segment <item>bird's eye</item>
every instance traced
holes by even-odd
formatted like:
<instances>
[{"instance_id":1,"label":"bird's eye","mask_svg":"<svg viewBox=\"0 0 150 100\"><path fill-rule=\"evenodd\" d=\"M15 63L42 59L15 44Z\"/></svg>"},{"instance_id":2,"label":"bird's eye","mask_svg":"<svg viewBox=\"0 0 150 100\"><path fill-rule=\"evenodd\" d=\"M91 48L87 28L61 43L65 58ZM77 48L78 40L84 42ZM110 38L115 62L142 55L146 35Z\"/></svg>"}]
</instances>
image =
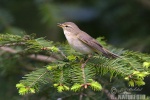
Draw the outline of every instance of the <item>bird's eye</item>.
<instances>
[{"instance_id":1,"label":"bird's eye","mask_svg":"<svg viewBox=\"0 0 150 100\"><path fill-rule=\"evenodd\" d=\"M69 27L67 24L65 27Z\"/></svg>"}]
</instances>

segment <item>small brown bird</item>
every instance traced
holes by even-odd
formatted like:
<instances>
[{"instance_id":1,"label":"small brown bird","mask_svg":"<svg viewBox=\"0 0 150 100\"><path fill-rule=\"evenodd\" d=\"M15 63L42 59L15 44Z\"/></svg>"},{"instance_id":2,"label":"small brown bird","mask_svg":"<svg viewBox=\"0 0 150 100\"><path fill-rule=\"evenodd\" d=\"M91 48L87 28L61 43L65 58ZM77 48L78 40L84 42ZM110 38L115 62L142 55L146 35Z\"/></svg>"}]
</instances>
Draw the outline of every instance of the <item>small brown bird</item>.
<instances>
[{"instance_id":1,"label":"small brown bird","mask_svg":"<svg viewBox=\"0 0 150 100\"><path fill-rule=\"evenodd\" d=\"M93 38L85 32L79 29L79 28L75 23L71 22L67 22L60 24L59 22L58 26L61 27L62 27L66 38L71 47L77 51L83 54L90 54L94 52L101 53L105 56L108 57L116 58L119 57L119 56L113 53L112 53L106 49Z\"/></svg>"}]
</instances>

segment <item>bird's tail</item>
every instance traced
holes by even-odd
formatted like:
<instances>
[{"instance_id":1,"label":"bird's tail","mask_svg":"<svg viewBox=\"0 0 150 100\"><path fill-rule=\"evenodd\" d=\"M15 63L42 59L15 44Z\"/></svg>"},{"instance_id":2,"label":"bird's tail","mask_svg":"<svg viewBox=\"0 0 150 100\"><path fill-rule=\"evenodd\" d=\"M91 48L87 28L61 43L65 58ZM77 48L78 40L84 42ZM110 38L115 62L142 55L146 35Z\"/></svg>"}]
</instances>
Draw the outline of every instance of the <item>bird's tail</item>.
<instances>
[{"instance_id":1,"label":"bird's tail","mask_svg":"<svg viewBox=\"0 0 150 100\"><path fill-rule=\"evenodd\" d=\"M109 58L116 58L120 57L120 56L111 52L104 48L102 48L101 51L103 55Z\"/></svg>"}]
</instances>

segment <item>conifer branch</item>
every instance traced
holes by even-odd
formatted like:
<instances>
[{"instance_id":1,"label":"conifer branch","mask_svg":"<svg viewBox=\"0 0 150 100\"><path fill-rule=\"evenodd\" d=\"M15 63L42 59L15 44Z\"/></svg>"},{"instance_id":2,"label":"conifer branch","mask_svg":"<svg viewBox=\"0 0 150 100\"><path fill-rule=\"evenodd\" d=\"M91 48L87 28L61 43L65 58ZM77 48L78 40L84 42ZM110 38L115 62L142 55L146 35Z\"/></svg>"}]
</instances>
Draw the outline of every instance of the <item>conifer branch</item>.
<instances>
[{"instance_id":1,"label":"conifer branch","mask_svg":"<svg viewBox=\"0 0 150 100\"><path fill-rule=\"evenodd\" d=\"M19 90L19 93L22 95L29 93L34 93L38 91L40 87L46 84L48 84L53 85L56 89L57 87L58 92L62 92L70 90L71 91L78 92L79 90L84 93L84 89L89 88L89 86L92 90L96 91L100 91L101 90L106 93L109 97L110 96L108 92L109 91L102 90L102 87L99 81L95 81L96 77L97 76L102 75L104 78L106 74L110 76L110 80L115 77L121 77L123 81L124 80L128 81L129 86L133 86L138 85L138 86L145 85L144 78L150 74L149 72L150 63L149 65L150 60L150 56L147 54L145 54L137 52L133 52L125 50L120 49L116 49L112 47L111 52L116 52L114 53L118 54L122 56L116 59L106 58L101 55L94 54L92 57L87 57L89 58L84 61L83 60L83 55L77 52L76 52L67 45L66 44L60 45L62 43L56 44L51 41L48 41L43 38L38 38L36 39L32 36L27 37L27 38L15 35L5 34L1 35L0 36L0 49L4 51L3 55L7 52L11 53L14 55L19 55L19 57L23 57L25 54L25 57L36 60L44 62L50 62L52 63L46 65L44 68L40 68L31 72L31 73L27 74L16 86ZM106 45L104 41L102 43ZM19 47L19 49L18 49L14 47ZM97 79L100 80L101 78Z\"/></svg>"},{"instance_id":2,"label":"conifer branch","mask_svg":"<svg viewBox=\"0 0 150 100\"><path fill-rule=\"evenodd\" d=\"M40 75L37 79L32 82L28 87L31 87L36 84L36 82L48 72L49 71L45 71L44 73Z\"/></svg>"},{"instance_id":3,"label":"conifer branch","mask_svg":"<svg viewBox=\"0 0 150 100\"><path fill-rule=\"evenodd\" d=\"M56 58L55 58L48 56L38 54L34 55L36 54L33 54L26 56L31 59L40 61L49 63L52 62L56 61ZM12 53L13 54L17 54L18 53L19 55L18 51L9 47L0 47L0 49L6 52Z\"/></svg>"}]
</instances>

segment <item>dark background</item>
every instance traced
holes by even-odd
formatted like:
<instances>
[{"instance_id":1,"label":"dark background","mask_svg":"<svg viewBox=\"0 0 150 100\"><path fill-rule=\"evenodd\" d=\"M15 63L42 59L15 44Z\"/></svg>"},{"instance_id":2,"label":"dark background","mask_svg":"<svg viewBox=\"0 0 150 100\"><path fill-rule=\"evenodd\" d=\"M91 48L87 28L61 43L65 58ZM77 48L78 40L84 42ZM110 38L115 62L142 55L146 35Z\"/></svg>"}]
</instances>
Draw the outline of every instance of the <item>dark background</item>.
<instances>
[{"instance_id":1,"label":"dark background","mask_svg":"<svg viewBox=\"0 0 150 100\"><path fill-rule=\"evenodd\" d=\"M104 36L107 42L112 45L116 47L147 53L150 53L150 0L0 0L0 33L6 34L4 33L16 34L20 35L27 34L36 33L38 37L45 37L50 40L57 42L66 42L63 32L61 28L57 27L57 23L69 21L76 23L80 28L89 34L93 37L96 38L100 36ZM15 87L11 88L13 84L15 86L16 83L10 83L5 86L4 85L8 81L1 79L1 90L5 90L0 92L0 96L8 94L12 94L10 90L15 90L16 94L17 92ZM11 81L11 78L9 77ZM146 91L144 90L146 94Z\"/></svg>"},{"instance_id":2,"label":"dark background","mask_svg":"<svg viewBox=\"0 0 150 100\"><path fill-rule=\"evenodd\" d=\"M148 0L91 0L75 0L77 1L69 0L0 0L0 33L11 33L15 34L28 33L26 34L36 33L38 37L45 37L45 36L49 39L53 41L65 41L65 39L62 31L58 26L57 28L57 23L69 21L75 22L80 28L95 38L100 36L104 36L109 43L119 47L127 48L139 51L146 52L150 52L150 33L149 35L150 29L150 1Z\"/></svg>"}]
</instances>

